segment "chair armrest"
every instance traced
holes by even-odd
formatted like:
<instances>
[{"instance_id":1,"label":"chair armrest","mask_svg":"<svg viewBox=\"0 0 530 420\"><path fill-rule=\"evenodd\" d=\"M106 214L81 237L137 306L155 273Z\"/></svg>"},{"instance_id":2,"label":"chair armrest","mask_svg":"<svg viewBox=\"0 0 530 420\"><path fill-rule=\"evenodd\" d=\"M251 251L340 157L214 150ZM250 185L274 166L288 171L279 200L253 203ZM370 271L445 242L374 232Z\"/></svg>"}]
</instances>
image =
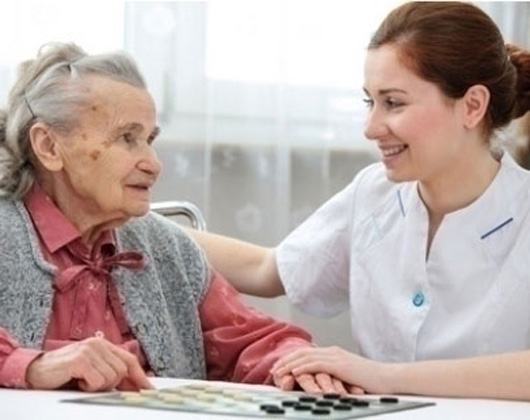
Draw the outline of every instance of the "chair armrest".
<instances>
[{"instance_id":1,"label":"chair armrest","mask_svg":"<svg viewBox=\"0 0 530 420\"><path fill-rule=\"evenodd\" d=\"M157 213L167 217L183 215L188 218L192 227L200 231L206 231L206 222L200 209L192 203L185 201L164 201L162 202L157 202L151 203L151 210Z\"/></svg>"}]
</instances>

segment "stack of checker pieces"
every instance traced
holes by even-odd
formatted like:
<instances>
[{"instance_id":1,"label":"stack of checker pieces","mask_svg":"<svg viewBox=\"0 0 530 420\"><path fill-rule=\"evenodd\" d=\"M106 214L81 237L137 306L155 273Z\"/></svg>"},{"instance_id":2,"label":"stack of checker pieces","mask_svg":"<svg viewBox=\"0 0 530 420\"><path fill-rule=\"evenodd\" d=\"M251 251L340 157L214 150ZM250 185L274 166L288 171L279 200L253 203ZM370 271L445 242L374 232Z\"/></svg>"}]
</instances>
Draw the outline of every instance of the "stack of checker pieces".
<instances>
[{"instance_id":1,"label":"stack of checker pieces","mask_svg":"<svg viewBox=\"0 0 530 420\"><path fill-rule=\"evenodd\" d=\"M63 400L69 402L138 407L152 409L233 416L285 418L303 420L322 418L337 420L351 419L435 405L429 402L418 402L399 399L395 397L363 398L333 394L313 395L297 392L265 391L260 389L227 387L219 384L196 383L177 387L154 390L143 390L139 392L119 392L89 397Z\"/></svg>"}]
</instances>

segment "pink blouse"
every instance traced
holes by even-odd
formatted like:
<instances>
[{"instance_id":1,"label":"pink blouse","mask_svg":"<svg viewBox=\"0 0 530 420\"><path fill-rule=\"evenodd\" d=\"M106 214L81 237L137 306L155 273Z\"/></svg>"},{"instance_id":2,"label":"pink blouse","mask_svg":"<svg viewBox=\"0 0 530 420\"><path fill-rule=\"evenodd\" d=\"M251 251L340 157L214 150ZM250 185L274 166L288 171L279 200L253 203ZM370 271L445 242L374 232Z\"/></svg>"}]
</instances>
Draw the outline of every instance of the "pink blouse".
<instances>
[{"instance_id":1,"label":"pink blouse","mask_svg":"<svg viewBox=\"0 0 530 420\"><path fill-rule=\"evenodd\" d=\"M128 326L110 275L113 266L121 265L137 271L143 268L143 256L135 252L117 253L112 231L105 231L90 250L82 241L79 233L41 188L36 186L26 195L25 204L40 240L41 249L46 260L58 268L54 283L55 292L50 320L46 332L42 350L23 348L0 325L0 386L26 388L26 371L31 362L43 352L53 350L74 342L94 336L100 336L136 355L144 369L150 370L141 346ZM310 336L299 328L277 321L254 310L243 304L237 291L217 273L213 272L212 278L205 296L198 310L202 326L208 379L258 383L271 383L269 369L278 357L294 348L309 345Z\"/></svg>"}]
</instances>

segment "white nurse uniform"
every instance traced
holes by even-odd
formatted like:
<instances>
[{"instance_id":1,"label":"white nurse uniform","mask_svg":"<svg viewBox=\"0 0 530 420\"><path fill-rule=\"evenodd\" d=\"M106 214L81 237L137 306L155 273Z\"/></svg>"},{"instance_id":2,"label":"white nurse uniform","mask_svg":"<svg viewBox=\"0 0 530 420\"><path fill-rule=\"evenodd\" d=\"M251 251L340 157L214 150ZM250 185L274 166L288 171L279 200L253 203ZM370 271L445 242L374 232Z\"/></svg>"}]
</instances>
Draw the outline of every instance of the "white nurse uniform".
<instances>
[{"instance_id":1,"label":"white nurse uniform","mask_svg":"<svg viewBox=\"0 0 530 420\"><path fill-rule=\"evenodd\" d=\"M371 165L359 173L350 185L327 202L286 238L275 251L279 273L290 301L305 311L322 316L330 316L349 309L351 313L351 330L358 354L380 361L409 361L425 359L466 357L483 354L530 349L530 172L520 168L506 152L498 173L486 191L467 207L446 215L433 240L428 258L426 254L428 227L427 210L418 193L417 182L393 183L386 178L384 166L380 164Z\"/></svg>"}]
</instances>

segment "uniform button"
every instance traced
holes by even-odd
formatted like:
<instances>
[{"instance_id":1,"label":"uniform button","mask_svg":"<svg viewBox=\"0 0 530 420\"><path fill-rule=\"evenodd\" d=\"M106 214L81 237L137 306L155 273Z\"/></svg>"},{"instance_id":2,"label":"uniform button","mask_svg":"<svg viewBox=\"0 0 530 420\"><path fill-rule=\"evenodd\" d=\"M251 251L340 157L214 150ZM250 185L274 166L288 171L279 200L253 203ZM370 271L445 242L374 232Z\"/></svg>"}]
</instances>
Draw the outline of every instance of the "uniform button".
<instances>
[{"instance_id":1,"label":"uniform button","mask_svg":"<svg viewBox=\"0 0 530 420\"><path fill-rule=\"evenodd\" d=\"M412 301L414 305L414 306L418 307L422 306L425 301L425 297L423 293L421 292L419 292L415 294Z\"/></svg>"}]
</instances>

